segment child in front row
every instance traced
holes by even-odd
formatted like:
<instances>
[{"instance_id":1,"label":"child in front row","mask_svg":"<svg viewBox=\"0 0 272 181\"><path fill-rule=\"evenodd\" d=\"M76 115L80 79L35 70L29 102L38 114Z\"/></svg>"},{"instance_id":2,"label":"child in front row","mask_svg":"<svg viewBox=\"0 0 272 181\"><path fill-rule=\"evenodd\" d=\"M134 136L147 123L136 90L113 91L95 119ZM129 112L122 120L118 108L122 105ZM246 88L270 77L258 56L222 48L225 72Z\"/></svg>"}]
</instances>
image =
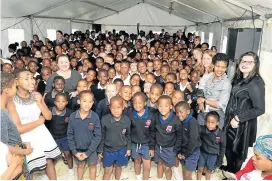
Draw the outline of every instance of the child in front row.
<instances>
[{"instance_id":1,"label":"child in front row","mask_svg":"<svg viewBox=\"0 0 272 181\"><path fill-rule=\"evenodd\" d=\"M51 121L47 121L46 124L47 127L50 132L55 140L59 148L64 154L66 159L67 159L69 171L68 172L68 179L74 179L73 161L71 153L68 145L67 132L68 124L70 115L72 114L72 110L68 108L65 107L68 103L67 99L67 95L64 93L57 93L55 97L55 106L50 108L50 110L52 113L52 117Z\"/></svg>"},{"instance_id":2,"label":"child in front row","mask_svg":"<svg viewBox=\"0 0 272 181\"><path fill-rule=\"evenodd\" d=\"M206 116L206 124L205 126L201 126L201 131L200 136L202 143L200 150L201 151L198 163L198 166L197 179L200 180L202 179L202 174L205 166L207 168L205 174L206 180L210 180L212 171L221 166L223 162L223 158L225 153L226 143L226 137L223 131L218 127L220 118L218 113L215 111L210 111Z\"/></svg>"},{"instance_id":3,"label":"child in front row","mask_svg":"<svg viewBox=\"0 0 272 181\"><path fill-rule=\"evenodd\" d=\"M178 145L180 138L181 140L180 127L180 122L179 120L174 113L172 109L172 105L171 98L168 96L164 95L159 98L158 103L158 108L159 112L156 114L155 118L156 124L155 122L156 134L156 141L155 154L154 158L156 163L158 163L157 168L158 174L158 178L161 179L163 178L163 172L165 172L166 178L167 180L171 180L172 176L172 171L171 167L173 167L174 166L178 149Z\"/></svg>"},{"instance_id":4,"label":"child in front row","mask_svg":"<svg viewBox=\"0 0 272 181\"><path fill-rule=\"evenodd\" d=\"M89 172L90 180L96 180L96 164L98 159L97 152L97 147L99 146L101 139L101 132L100 121L98 115L94 112L90 110L94 102L94 97L93 93L88 90L85 90L79 93L78 105L80 105L80 109L70 115L70 119L68 124L68 128L67 135L69 148L74 156L75 163L77 164L77 170L78 180L82 180L83 178L86 162L89 167Z\"/></svg>"},{"instance_id":5,"label":"child in front row","mask_svg":"<svg viewBox=\"0 0 272 181\"><path fill-rule=\"evenodd\" d=\"M125 115L123 113L124 108L123 103L123 99L119 96L114 96L110 101L110 109L111 113L103 117L101 121L102 139L99 147L97 152L100 152L99 157L102 158L102 162L104 166L104 171L103 180L110 180L113 168L113 164L116 163L115 172L115 179L119 181L122 173L122 166L128 165L128 157L131 153L131 136L130 138L131 133L130 128L131 130L131 122L129 118Z\"/></svg>"},{"instance_id":6,"label":"child in front row","mask_svg":"<svg viewBox=\"0 0 272 181\"><path fill-rule=\"evenodd\" d=\"M155 122L153 113L151 108L146 106L146 99L147 99L145 94L141 92L137 92L133 98L133 108L129 112L129 117L131 121L131 129L132 151L132 157L134 160L134 166L137 180L142 180L141 175L141 163L143 163L143 180L148 180L149 178L151 166L151 159L154 155L155 141Z\"/></svg>"},{"instance_id":7,"label":"child in front row","mask_svg":"<svg viewBox=\"0 0 272 181\"><path fill-rule=\"evenodd\" d=\"M183 174L183 179L186 180L192 180L192 173L195 172L200 154L200 150L201 142L199 134L200 132L200 127L197 121L192 115L189 104L187 102L184 101L177 103L175 107L176 113L176 114L179 118L181 122L181 126L179 131L182 135L182 139L179 139L180 142L178 143L179 147L178 153L178 157L181 161Z\"/></svg>"}]
</instances>

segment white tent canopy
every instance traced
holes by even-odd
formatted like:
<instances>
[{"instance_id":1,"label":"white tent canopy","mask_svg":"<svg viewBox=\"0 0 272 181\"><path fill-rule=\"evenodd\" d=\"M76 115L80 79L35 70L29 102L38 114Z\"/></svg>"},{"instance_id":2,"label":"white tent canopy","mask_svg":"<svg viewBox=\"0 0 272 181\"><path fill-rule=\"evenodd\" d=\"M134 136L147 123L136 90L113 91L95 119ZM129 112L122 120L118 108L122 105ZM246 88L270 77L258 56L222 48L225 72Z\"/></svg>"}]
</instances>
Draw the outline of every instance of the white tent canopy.
<instances>
[{"instance_id":1,"label":"white tent canopy","mask_svg":"<svg viewBox=\"0 0 272 181\"><path fill-rule=\"evenodd\" d=\"M159 32L163 28L168 32L173 33L180 29L183 29L185 25L189 27L188 31L198 32L203 41L209 42L213 45L217 46L219 51L224 49L222 46L228 36L228 28L262 28L262 37L260 43L259 50L261 62L261 73L266 83L266 116L261 117L262 123L271 126L270 130L272 131L272 124L265 121L272 120L272 85L270 73L272 66L272 61L270 60L272 56L272 22L270 18L272 17L272 0L171 0L23 0L1 0L1 48L5 57L8 52L7 48L10 43L19 42L23 40L30 41L33 34L38 34L42 40L47 37L54 39L56 29L67 33L71 33L77 30L85 31L87 29L92 29L92 24L102 24L102 31L115 29L118 30L125 30L130 33L136 33L136 24L140 23L140 30ZM208 39L212 33L213 39Z\"/></svg>"}]
</instances>

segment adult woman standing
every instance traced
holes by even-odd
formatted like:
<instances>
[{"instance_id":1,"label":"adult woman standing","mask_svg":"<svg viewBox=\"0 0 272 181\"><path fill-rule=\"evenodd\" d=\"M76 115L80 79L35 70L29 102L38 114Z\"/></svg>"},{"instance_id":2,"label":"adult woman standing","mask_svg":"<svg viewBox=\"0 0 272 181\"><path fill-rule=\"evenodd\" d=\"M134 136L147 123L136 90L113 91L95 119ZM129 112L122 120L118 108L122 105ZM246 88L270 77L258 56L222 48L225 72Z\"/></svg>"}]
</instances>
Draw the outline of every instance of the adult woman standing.
<instances>
[{"instance_id":1,"label":"adult woman standing","mask_svg":"<svg viewBox=\"0 0 272 181\"><path fill-rule=\"evenodd\" d=\"M260 64L258 56L253 52L247 52L242 54L239 60L239 66L233 79L232 83L233 87L231 92L231 96L226 110L225 123L224 127L227 134L227 145L226 150L227 166L226 170L230 172L235 173L240 170L243 163L247 157L248 147L252 147L256 139L257 127L257 117L261 115L265 112L265 86L264 82L259 73L259 68Z\"/></svg>"},{"instance_id":2,"label":"adult woman standing","mask_svg":"<svg viewBox=\"0 0 272 181\"><path fill-rule=\"evenodd\" d=\"M216 53L211 50L208 50L203 53L202 62L204 69L201 70L203 71L199 73L202 75L203 75L200 80L199 82L199 86L198 88L203 90L207 81L211 75L212 71L213 73L214 66L212 61L214 56L215 56Z\"/></svg>"},{"instance_id":3,"label":"adult woman standing","mask_svg":"<svg viewBox=\"0 0 272 181\"><path fill-rule=\"evenodd\" d=\"M63 45L61 44L66 43L68 45L69 44L66 39L63 38L63 34L62 31L58 30L56 32L56 40L53 41L54 46L59 45Z\"/></svg>"},{"instance_id":4,"label":"adult woman standing","mask_svg":"<svg viewBox=\"0 0 272 181\"><path fill-rule=\"evenodd\" d=\"M216 111L220 115L219 128L223 129L224 122L224 118L225 110L227 106L229 100L231 89L231 84L225 72L226 72L228 64L228 59L226 54L221 53L217 53L213 58L214 66L214 71L211 75L207 81L205 86L203 90L205 96L197 98L197 102L199 106L199 110L202 112L198 115L198 120L201 125L205 125L204 117L205 119L205 113L212 111Z\"/></svg>"},{"instance_id":5,"label":"adult woman standing","mask_svg":"<svg viewBox=\"0 0 272 181\"><path fill-rule=\"evenodd\" d=\"M197 48L193 50L193 55L195 62L194 66L193 67L194 70L200 73L203 73L204 67L203 68L202 58L202 54L203 56L201 49L199 48ZM202 77L202 74L201 75Z\"/></svg>"},{"instance_id":6,"label":"adult woman standing","mask_svg":"<svg viewBox=\"0 0 272 181\"><path fill-rule=\"evenodd\" d=\"M82 77L77 71L73 70L70 69L70 65L68 57L65 55L59 55L57 58L57 64L59 68L60 69L56 72L55 72L48 78L46 86L45 93L48 93L52 91L53 80L55 76L62 76L65 80L65 82L64 91L70 93L68 94L72 93L73 95L77 93L75 92L78 80L82 79Z\"/></svg>"}]
</instances>

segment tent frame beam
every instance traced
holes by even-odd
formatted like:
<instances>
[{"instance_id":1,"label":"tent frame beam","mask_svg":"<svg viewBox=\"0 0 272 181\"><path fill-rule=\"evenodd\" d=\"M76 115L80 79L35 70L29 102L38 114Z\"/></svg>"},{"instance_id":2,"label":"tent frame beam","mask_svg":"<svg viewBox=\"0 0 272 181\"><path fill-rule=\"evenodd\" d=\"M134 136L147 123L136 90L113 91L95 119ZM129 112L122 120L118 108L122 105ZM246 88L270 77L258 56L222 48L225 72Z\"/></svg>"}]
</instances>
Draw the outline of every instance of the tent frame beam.
<instances>
[{"instance_id":1,"label":"tent frame beam","mask_svg":"<svg viewBox=\"0 0 272 181\"><path fill-rule=\"evenodd\" d=\"M64 20L68 20L74 22L81 23L92 24L93 22L93 21L78 19L65 18L61 17L54 17L40 16L33 16L33 18L49 19L53 19Z\"/></svg>"},{"instance_id":2,"label":"tent frame beam","mask_svg":"<svg viewBox=\"0 0 272 181\"><path fill-rule=\"evenodd\" d=\"M95 6L96 6L102 9L106 9L110 11L112 11L116 13L118 13L118 11L110 8L106 6L102 6L96 3L89 1L83 0L79 1L81 2Z\"/></svg>"},{"instance_id":3,"label":"tent frame beam","mask_svg":"<svg viewBox=\"0 0 272 181\"><path fill-rule=\"evenodd\" d=\"M172 9L172 11L182 15L186 17L180 17L188 21L195 23L199 22L196 20L191 19L189 16L181 12L174 9ZM169 7L161 4L153 0L148 0L155 4L161 7L163 7L169 9L171 9ZM152 4L148 2L144 2L146 3L157 8L159 7L157 7Z\"/></svg>"},{"instance_id":4,"label":"tent frame beam","mask_svg":"<svg viewBox=\"0 0 272 181\"><path fill-rule=\"evenodd\" d=\"M139 2L138 0L136 4L126 8L120 9L122 10L117 11L117 13L108 14L108 15L95 19L91 20L94 22L107 17L117 14L130 8L133 7L139 3L141 3L142 0Z\"/></svg>"},{"instance_id":5,"label":"tent frame beam","mask_svg":"<svg viewBox=\"0 0 272 181\"><path fill-rule=\"evenodd\" d=\"M262 12L257 10L252 7L252 9L251 8L251 7L244 4L245 3L238 2L234 0L222 0L237 7L241 8L250 12L252 12L252 10L253 8L254 13L258 14L259 15L264 15L266 14Z\"/></svg>"},{"instance_id":6,"label":"tent frame beam","mask_svg":"<svg viewBox=\"0 0 272 181\"><path fill-rule=\"evenodd\" d=\"M212 17L217 18L221 20L219 17L209 13L201 10L192 6L189 5L181 2L177 0L172 0L175 2L179 4L194 10L199 12L203 14L205 14Z\"/></svg>"},{"instance_id":7,"label":"tent frame beam","mask_svg":"<svg viewBox=\"0 0 272 181\"><path fill-rule=\"evenodd\" d=\"M88 11L86 12L85 12L81 14L77 15L71 18L74 19L80 17L87 14L91 13L92 12ZM125 1L123 0L118 0L118 1L111 3L105 6L105 8L107 8L111 6L120 2ZM96 12L99 10L95 11Z\"/></svg>"},{"instance_id":8,"label":"tent frame beam","mask_svg":"<svg viewBox=\"0 0 272 181\"><path fill-rule=\"evenodd\" d=\"M40 14L44 12L55 8L63 5L71 2L75 0L65 0L61 2L48 7L44 9L33 14L30 15L35 16Z\"/></svg>"}]
</instances>

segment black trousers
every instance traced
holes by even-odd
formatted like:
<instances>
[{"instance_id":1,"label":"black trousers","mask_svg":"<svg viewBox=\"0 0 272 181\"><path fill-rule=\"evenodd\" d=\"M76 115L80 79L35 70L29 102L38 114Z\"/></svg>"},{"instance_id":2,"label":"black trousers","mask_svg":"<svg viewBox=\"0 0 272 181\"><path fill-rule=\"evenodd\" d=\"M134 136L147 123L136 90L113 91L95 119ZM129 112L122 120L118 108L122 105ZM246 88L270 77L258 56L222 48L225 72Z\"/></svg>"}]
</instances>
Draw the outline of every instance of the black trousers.
<instances>
[{"instance_id":1,"label":"black trousers","mask_svg":"<svg viewBox=\"0 0 272 181\"><path fill-rule=\"evenodd\" d=\"M226 152L225 153L227 161L227 169L226 171L233 173L235 173L239 171L240 171L241 168L243 163L245 160L246 159L241 159L237 154L232 151L232 149L230 149L226 148Z\"/></svg>"}]
</instances>

